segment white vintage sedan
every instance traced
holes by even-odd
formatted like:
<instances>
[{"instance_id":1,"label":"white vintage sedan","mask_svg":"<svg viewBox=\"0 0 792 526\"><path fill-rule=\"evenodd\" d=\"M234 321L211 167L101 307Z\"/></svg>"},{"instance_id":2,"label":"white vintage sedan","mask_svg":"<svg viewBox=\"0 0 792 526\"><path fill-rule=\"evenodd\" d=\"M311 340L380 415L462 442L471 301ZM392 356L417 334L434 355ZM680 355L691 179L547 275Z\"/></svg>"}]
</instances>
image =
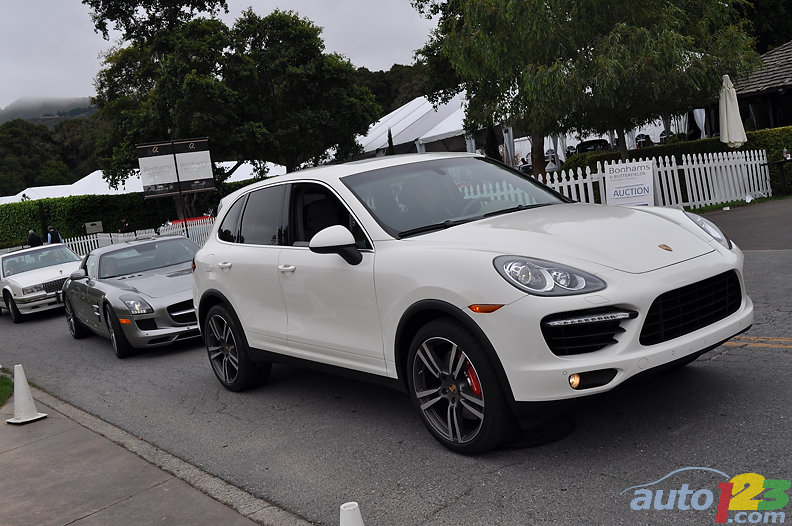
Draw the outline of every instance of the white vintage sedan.
<instances>
[{"instance_id":1,"label":"white vintage sedan","mask_svg":"<svg viewBox=\"0 0 792 526\"><path fill-rule=\"evenodd\" d=\"M64 283L71 273L79 267L82 258L64 244L50 244L0 255L0 286L3 296L2 307L9 311L14 324L22 322L27 314L62 307L57 296Z\"/></svg>"},{"instance_id":2,"label":"white vintage sedan","mask_svg":"<svg viewBox=\"0 0 792 526\"><path fill-rule=\"evenodd\" d=\"M653 207L615 207L574 203L531 178L481 156L464 154L420 154L383 158L298 172L257 182L224 198L210 238L194 259L194 300L212 369L222 385L235 392L267 379L272 362L298 362L378 379L407 391L433 438L452 450L473 455L502 445L515 428L561 402L607 391L640 373L686 364L752 326L753 305L744 288L742 253L717 227L702 217L679 210Z\"/></svg>"}]
</instances>

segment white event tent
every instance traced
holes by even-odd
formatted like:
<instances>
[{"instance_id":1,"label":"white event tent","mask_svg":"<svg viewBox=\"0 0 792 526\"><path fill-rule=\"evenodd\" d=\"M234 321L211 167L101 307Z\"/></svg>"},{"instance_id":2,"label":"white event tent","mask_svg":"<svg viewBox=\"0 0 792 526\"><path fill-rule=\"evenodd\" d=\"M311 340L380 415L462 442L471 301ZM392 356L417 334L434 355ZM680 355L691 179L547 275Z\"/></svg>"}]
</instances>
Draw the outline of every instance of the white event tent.
<instances>
[{"instance_id":1,"label":"white event tent","mask_svg":"<svg viewBox=\"0 0 792 526\"><path fill-rule=\"evenodd\" d=\"M358 138L366 157L386 155L388 147L388 131L390 130L393 143L396 153L411 153L429 151L475 151L475 145L469 137L466 144L464 125L465 109L465 93L454 96L450 101L435 108L426 97L418 97L388 114L372 125L366 135Z\"/></svg>"},{"instance_id":2,"label":"white event tent","mask_svg":"<svg viewBox=\"0 0 792 526\"><path fill-rule=\"evenodd\" d=\"M0 197L0 204L19 202L23 200L32 200L83 195L116 195L143 191L143 185L137 172L117 188L111 188L102 177L102 172L98 170L69 185L61 185L30 187L12 196ZM243 163L226 182L235 182L253 178L253 166L249 163ZM268 175L279 175L285 173L285 167L268 162ZM230 162L217 163L226 168L232 167L235 163Z\"/></svg>"}]
</instances>

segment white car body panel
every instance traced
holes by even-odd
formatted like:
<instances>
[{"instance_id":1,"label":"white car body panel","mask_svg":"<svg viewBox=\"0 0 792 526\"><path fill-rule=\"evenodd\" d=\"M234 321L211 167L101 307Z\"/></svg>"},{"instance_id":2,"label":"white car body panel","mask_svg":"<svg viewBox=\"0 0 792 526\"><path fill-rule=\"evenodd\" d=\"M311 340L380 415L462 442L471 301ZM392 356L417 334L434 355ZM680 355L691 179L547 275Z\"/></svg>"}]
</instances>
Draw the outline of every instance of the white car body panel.
<instances>
[{"instance_id":1,"label":"white car body panel","mask_svg":"<svg viewBox=\"0 0 792 526\"><path fill-rule=\"evenodd\" d=\"M399 240L390 236L338 177L371 169L365 163L321 168L316 175L308 171L264 181L224 198L227 205L246 192L269 185L312 180L332 187L372 241L374 251L363 251L363 263L354 267L335 254L318 254L301 247L251 247L218 241L217 232L225 211L222 207L208 242L196 257L195 302L198 309L204 292L215 289L230 299L252 347L392 378L400 377L395 346L400 322L412 306L428 299L450 305L472 321L488 339L509 382L508 389L516 402L539 402L580 397L610 390L635 374L707 349L750 327L753 320L753 304L744 291L743 255L736 246L728 250L678 210L647 207L617 208L600 205L560 204L509 213ZM643 346L637 340L650 305L660 294L733 270L739 278L742 300L739 309L713 324L656 345ZM622 322L625 332L603 350L569 356L553 355L539 327L546 315L609 306L637 311L638 317ZM493 259L502 255L516 255L562 263L598 277L608 285L603 291L558 297L538 297L514 287L494 269ZM571 389L568 375L602 369L616 369L616 377L605 385L583 390ZM249 267L242 276L234 274L234 285L227 279L238 267L222 272L217 265L232 252ZM422 162L426 155L378 160L376 168ZM501 308L489 314L473 313L467 306L474 304L502 304ZM272 251L264 258L253 255L262 248ZM455 158L465 154L447 154L437 158ZM283 272L283 265L296 267L293 272Z\"/></svg>"}]
</instances>

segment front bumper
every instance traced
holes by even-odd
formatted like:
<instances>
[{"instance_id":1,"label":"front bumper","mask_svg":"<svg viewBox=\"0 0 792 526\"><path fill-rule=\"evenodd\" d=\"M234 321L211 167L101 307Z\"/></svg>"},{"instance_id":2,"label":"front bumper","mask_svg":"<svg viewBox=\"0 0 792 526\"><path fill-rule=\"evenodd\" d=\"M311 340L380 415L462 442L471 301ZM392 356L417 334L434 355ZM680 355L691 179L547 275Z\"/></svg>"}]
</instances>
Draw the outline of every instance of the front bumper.
<instances>
[{"instance_id":1,"label":"front bumper","mask_svg":"<svg viewBox=\"0 0 792 526\"><path fill-rule=\"evenodd\" d=\"M58 308L63 306L62 300L60 299L60 295L55 292L49 293L39 293L26 296L14 297L17 307L21 314L28 314Z\"/></svg>"},{"instance_id":2,"label":"front bumper","mask_svg":"<svg viewBox=\"0 0 792 526\"><path fill-rule=\"evenodd\" d=\"M154 313L149 314L131 315L118 309L117 313L124 334L132 346L136 348L142 348L164 346L181 340L193 338L200 336L198 324L195 318L194 310L191 299L191 290L188 295L183 298L179 298L170 303L170 307L179 304L190 303L189 308L181 307L177 309L172 309L174 316L168 311L168 307L157 308Z\"/></svg>"},{"instance_id":3,"label":"front bumper","mask_svg":"<svg viewBox=\"0 0 792 526\"><path fill-rule=\"evenodd\" d=\"M601 393L612 389L637 374L654 369L712 348L749 328L753 322L753 302L744 292L741 260L730 262L714 254L645 274L608 275L608 289L594 294L550 299L526 297L489 314L476 314L473 318L486 334L495 349L509 383L514 400L518 406L523 402L548 402L572 399ZM743 295L739 308L725 318L687 334L654 345L642 345L639 340L647 313L653 301L661 294L705 279L715 274L736 269ZM637 312L637 317L621 322L625 331L616 337L617 342L593 352L563 356L553 355L540 330L541 319L552 314L588 309L594 307L611 307ZM570 374L608 370L613 377L604 384L586 388L573 389L569 382Z\"/></svg>"}]
</instances>

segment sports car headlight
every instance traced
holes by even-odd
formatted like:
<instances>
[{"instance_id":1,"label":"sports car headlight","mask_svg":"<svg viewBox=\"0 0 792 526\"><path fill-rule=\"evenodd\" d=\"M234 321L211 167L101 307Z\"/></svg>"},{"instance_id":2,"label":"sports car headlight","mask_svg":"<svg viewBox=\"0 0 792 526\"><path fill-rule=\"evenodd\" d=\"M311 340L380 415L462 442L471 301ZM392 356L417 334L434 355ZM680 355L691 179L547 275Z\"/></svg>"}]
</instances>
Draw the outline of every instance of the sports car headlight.
<instances>
[{"instance_id":1,"label":"sports car headlight","mask_svg":"<svg viewBox=\"0 0 792 526\"><path fill-rule=\"evenodd\" d=\"M726 248L730 250L732 249L732 243L728 238L715 224L701 216L688 212L684 212L688 217L713 238Z\"/></svg>"},{"instance_id":2,"label":"sports car headlight","mask_svg":"<svg viewBox=\"0 0 792 526\"><path fill-rule=\"evenodd\" d=\"M507 281L519 289L534 295L545 296L561 296L588 293L604 289L606 285L604 281L593 275L571 267L548 261L518 256L499 256L494 259L495 268Z\"/></svg>"},{"instance_id":3,"label":"sports car headlight","mask_svg":"<svg viewBox=\"0 0 792 526\"><path fill-rule=\"evenodd\" d=\"M123 295L118 298L126 305L131 314L146 314L154 312L153 308L143 299L134 295Z\"/></svg>"},{"instance_id":4,"label":"sports car headlight","mask_svg":"<svg viewBox=\"0 0 792 526\"><path fill-rule=\"evenodd\" d=\"M26 287L22 288L22 294L25 295L31 294L39 292L44 292L44 289L43 284L38 284L30 287Z\"/></svg>"}]
</instances>

